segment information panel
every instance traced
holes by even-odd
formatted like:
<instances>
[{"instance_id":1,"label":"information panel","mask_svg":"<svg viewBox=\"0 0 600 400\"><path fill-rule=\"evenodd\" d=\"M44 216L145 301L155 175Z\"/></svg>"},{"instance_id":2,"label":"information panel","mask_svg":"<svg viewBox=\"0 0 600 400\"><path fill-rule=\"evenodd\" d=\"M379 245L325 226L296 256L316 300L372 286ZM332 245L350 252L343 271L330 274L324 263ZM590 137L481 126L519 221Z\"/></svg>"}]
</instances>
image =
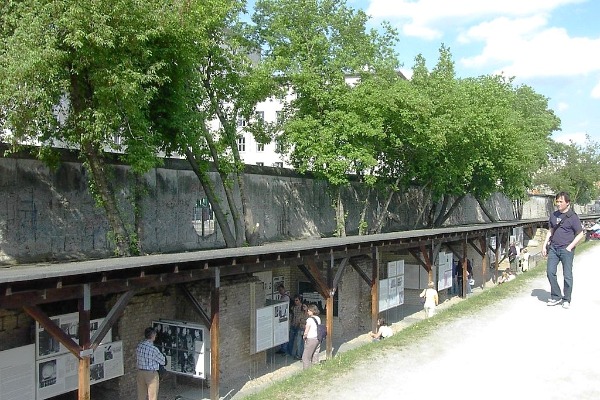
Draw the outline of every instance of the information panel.
<instances>
[{"instance_id":1,"label":"information panel","mask_svg":"<svg viewBox=\"0 0 600 400\"><path fill-rule=\"evenodd\" d=\"M167 361L166 370L178 374L198 378L207 379L206 373L209 368L205 367L208 361L205 357L206 341L206 331L204 326L184 321L173 321L161 320L152 322L152 326L157 330L157 336L154 343L166 357Z\"/></svg>"},{"instance_id":2,"label":"information panel","mask_svg":"<svg viewBox=\"0 0 600 400\"><path fill-rule=\"evenodd\" d=\"M400 260L396 261L390 262L387 265L387 272L388 278L379 280L379 311L382 311L404 304L404 260Z\"/></svg>"},{"instance_id":3,"label":"information panel","mask_svg":"<svg viewBox=\"0 0 600 400\"><path fill-rule=\"evenodd\" d=\"M253 349L254 353L266 350L284 343L288 342L289 338L289 302L276 302L256 310L255 317L255 328L253 344Z\"/></svg>"},{"instance_id":4,"label":"information panel","mask_svg":"<svg viewBox=\"0 0 600 400\"><path fill-rule=\"evenodd\" d=\"M0 352L0 400L12 400L35 399L35 370L33 367L35 356L35 344L31 345L15 348Z\"/></svg>"},{"instance_id":5,"label":"information panel","mask_svg":"<svg viewBox=\"0 0 600 400\"><path fill-rule=\"evenodd\" d=\"M453 278L452 275L452 271L453 253L438 252L438 285L437 290L447 289L452 287Z\"/></svg>"},{"instance_id":6,"label":"information panel","mask_svg":"<svg viewBox=\"0 0 600 400\"><path fill-rule=\"evenodd\" d=\"M37 392L37 399L46 399L64 393L78 389L78 359L72 353L66 353L51 357L47 357L37 361L35 370L36 374ZM121 341L102 344L97 347L90 359L90 384L94 384L124 375L123 356L123 346Z\"/></svg>"}]
</instances>

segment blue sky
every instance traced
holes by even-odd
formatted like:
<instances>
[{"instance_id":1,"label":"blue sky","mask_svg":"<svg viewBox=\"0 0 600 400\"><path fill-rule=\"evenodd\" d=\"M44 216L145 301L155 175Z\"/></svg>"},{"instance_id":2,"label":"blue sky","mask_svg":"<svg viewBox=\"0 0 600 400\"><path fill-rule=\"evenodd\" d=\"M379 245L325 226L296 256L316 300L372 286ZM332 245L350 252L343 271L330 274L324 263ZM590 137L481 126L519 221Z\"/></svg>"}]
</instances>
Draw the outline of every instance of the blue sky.
<instances>
[{"instance_id":1,"label":"blue sky","mask_svg":"<svg viewBox=\"0 0 600 400\"><path fill-rule=\"evenodd\" d=\"M582 145L587 134L594 141L600 143L600 1L593 0L347 0L347 4L354 9L361 9L371 16L370 27L378 28L385 19L399 31L400 39L397 50L404 71L410 71L416 55L420 53L425 57L429 68L433 68L438 59L438 51L442 43L449 47L454 59L458 77L466 77L497 73L515 77L517 84L528 84L537 92L549 98L549 105L562 120L562 130L552 135L555 140L564 142L573 141Z\"/></svg>"}]
</instances>

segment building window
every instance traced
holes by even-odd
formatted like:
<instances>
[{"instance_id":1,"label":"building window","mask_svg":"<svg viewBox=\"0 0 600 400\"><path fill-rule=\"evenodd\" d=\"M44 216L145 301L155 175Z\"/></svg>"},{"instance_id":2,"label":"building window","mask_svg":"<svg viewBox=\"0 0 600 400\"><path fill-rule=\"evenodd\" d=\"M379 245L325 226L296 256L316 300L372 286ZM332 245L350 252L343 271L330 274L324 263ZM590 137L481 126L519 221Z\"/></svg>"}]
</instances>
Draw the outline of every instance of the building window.
<instances>
[{"instance_id":1,"label":"building window","mask_svg":"<svg viewBox=\"0 0 600 400\"><path fill-rule=\"evenodd\" d=\"M276 111L276 120L278 124L282 123L283 121L283 111Z\"/></svg>"},{"instance_id":2,"label":"building window","mask_svg":"<svg viewBox=\"0 0 600 400\"><path fill-rule=\"evenodd\" d=\"M245 147L246 143L245 138L244 136L240 136L237 141L238 151L241 152L245 152Z\"/></svg>"},{"instance_id":3,"label":"building window","mask_svg":"<svg viewBox=\"0 0 600 400\"><path fill-rule=\"evenodd\" d=\"M266 146L262 143L257 143L257 149L256 147L257 152L264 152L264 147Z\"/></svg>"},{"instance_id":4,"label":"building window","mask_svg":"<svg viewBox=\"0 0 600 400\"><path fill-rule=\"evenodd\" d=\"M260 122L264 122L264 111L257 111L255 114L255 119Z\"/></svg>"},{"instance_id":5,"label":"building window","mask_svg":"<svg viewBox=\"0 0 600 400\"><path fill-rule=\"evenodd\" d=\"M245 118L243 117L238 117L237 120L237 127L245 127L247 126L247 122Z\"/></svg>"},{"instance_id":6,"label":"building window","mask_svg":"<svg viewBox=\"0 0 600 400\"><path fill-rule=\"evenodd\" d=\"M258 166L262 166L260 167L264 166L264 162L257 162L256 165Z\"/></svg>"},{"instance_id":7,"label":"building window","mask_svg":"<svg viewBox=\"0 0 600 400\"><path fill-rule=\"evenodd\" d=\"M283 153L283 146L280 144L282 143L276 142L275 151L276 153L281 154Z\"/></svg>"},{"instance_id":8,"label":"building window","mask_svg":"<svg viewBox=\"0 0 600 400\"><path fill-rule=\"evenodd\" d=\"M283 168L283 162L274 162L273 165L273 167L279 168Z\"/></svg>"}]
</instances>

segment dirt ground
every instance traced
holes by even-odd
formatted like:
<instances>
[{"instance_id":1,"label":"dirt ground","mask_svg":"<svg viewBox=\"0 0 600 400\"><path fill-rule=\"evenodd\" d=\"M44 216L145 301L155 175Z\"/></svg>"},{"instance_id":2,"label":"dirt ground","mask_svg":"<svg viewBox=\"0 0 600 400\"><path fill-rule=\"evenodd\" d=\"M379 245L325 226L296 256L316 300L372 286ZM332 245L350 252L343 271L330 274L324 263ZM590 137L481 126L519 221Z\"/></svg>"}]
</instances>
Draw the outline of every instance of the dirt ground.
<instances>
[{"instance_id":1,"label":"dirt ground","mask_svg":"<svg viewBox=\"0 0 600 400\"><path fill-rule=\"evenodd\" d=\"M532 281L527 289L471 316L453 322L415 344L387 354L376 361L360 364L350 372L328 384L309 387L296 398L359 399L415 399L440 395L452 400L525 398L550 400L557 399L600 400L600 343L596 331L600 324L596 321L600 312L600 292L596 288L600 278L597 259L600 259L600 245L575 256L573 301L570 309L545 305L549 295L549 284L545 277ZM221 399L240 399L301 370L300 362L289 363L281 357L281 365L273 365L272 372L250 380L235 389L221 388ZM161 399L209 399L209 389L176 390L177 394L161 385ZM363 344L370 340L366 334L343 342L337 351L344 351ZM394 330L402 330L404 322L394 323ZM455 299L441 306L446 307L461 299Z\"/></svg>"},{"instance_id":2,"label":"dirt ground","mask_svg":"<svg viewBox=\"0 0 600 400\"><path fill-rule=\"evenodd\" d=\"M545 304L549 296L549 285L545 277L533 281L528 289L490 308L481 311L475 316L455 321L417 344L383 356L380 360L358 366L350 373L319 389L318 398L335 399L413 399L443 396L447 399L557 399L600 400L600 342L597 331L600 312L600 293L597 289L600 273L597 261L600 257L600 245L592 249L575 256L573 295L570 309ZM313 393L302 398L315 398Z\"/></svg>"}]
</instances>

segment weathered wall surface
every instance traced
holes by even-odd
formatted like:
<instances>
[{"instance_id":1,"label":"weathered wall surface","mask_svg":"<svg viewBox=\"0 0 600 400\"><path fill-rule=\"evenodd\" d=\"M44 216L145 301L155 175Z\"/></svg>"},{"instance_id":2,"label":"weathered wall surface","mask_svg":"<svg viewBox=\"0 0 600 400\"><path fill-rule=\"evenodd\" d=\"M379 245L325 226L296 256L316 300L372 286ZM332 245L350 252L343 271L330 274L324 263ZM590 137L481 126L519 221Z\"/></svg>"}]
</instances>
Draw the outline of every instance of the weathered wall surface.
<instances>
[{"instance_id":1,"label":"weathered wall surface","mask_svg":"<svg viewBox=\"0 0 600 400\"><path fill-rule=\"evenodd\" d=\"M103 210L97 207L87 188L85 169L77 162L63 162L57 170L51 170L39 161L25 158L0 158L0 263L22 263L104 257L111 256L114 249L108 225ZM325 183L284 171L270 168L251 168L244 178L253 220L258 224L259 241L264 242L296 238L330 236L335 229L334 208ZM205 196L196 177L183 160L167 160L164 168L157 168L144 175L141 204L140 239L144 253L159 253L197 250L225 246L218 227L213 234L202 235L193 225L198 213L197 205ZM420 210L425 202L418 191L414 190L395 196L389 208L394 218L388 219L383 231L413 229ZM127 166L113 165L112 170L113 182L125 219L130 226L134 225L134 208L135 180ZM344 202L347 215L347 232L356 233L365 193L358 184L344 192ZM486 220L476 202L471 198L466 198L450 218L449 224L482 222ZM487 207L498 219L513 220L513 205L505 196L497 195L488 200ZM536 197L524 204L523 218L546 216L551 209L551 200L547 197ZM375 195L370 195L368 202L367 220L373 222L381 202ZM214 173L213 179L220 179Z\"/></svg>"}]
</instances>

